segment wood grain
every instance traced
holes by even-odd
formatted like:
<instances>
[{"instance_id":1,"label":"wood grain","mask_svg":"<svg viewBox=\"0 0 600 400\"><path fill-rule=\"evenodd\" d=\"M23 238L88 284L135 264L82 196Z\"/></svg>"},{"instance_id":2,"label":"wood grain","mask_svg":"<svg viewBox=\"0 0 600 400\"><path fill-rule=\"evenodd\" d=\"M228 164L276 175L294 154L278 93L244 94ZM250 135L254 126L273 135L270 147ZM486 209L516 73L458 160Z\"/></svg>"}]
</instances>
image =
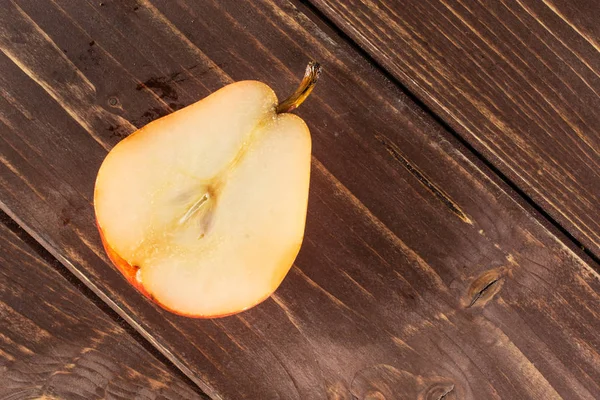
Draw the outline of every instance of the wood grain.
<instances>
[{"instance_id":1,"label":"wood grain","mask_svg":"<svg viewBox=\"0 0 600 400\"><path fill-rule=\"evenodd\" d=\"M600 256L600 115L600 2L593 0L521 0L511 1L479 0L469 1L353 0L347 1L309 0L364 49L382 66L453 128L463 138L520 188L595 256Z\"/></svg>"},{"instance_id":2,"label":"wood grain","mask_svg":"<svg viewBox=\"0 0 600 400\"><path fill-rule=\"evenodd\" d=\"M232 399L311 399L394 398L394 393L424 399L565 398L600 398L599 268L567 244L462 146L304 7L281 0L273 2L117 1L89 2L60 0L41 2L32 0L3 3L0 25L1 138L0 197L3 208L69 269L212 397ZM324 74L311 97L298 112L312 128L314 155L306 239L296 264L275 295L260 305L239 315L215 320L193 320L169 314L144 299L108 263L95 228L91 203L95 173L108 149L138 126L197 100L232 80L257 79L270 84L281 97L295 87L308 59L324 60Z\"/></svg>"},{"instance_id":3,"label":"wood grain","mask_svg":"<svg viewBox=\"0 0 600 400\"><path fill-rule=\"evenodd\" d=\"M65 267L53 265L38 253L39 249L33 248L5 225L6 214L0 215L0 398L5 399L59 398L66 399L200 399L198 394L137 343L127 332L88 299L70 282L57 271Z\"/></svg>"}]
</instances>

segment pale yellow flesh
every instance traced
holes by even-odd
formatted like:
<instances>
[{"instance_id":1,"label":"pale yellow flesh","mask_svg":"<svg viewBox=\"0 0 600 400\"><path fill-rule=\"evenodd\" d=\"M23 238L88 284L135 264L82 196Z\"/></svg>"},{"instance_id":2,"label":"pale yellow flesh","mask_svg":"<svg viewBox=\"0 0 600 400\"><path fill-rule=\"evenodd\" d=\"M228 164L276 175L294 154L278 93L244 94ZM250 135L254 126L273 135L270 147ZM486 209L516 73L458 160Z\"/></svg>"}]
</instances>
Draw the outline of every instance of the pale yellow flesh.
<instances>
[{"instance_id":1,"label":"pale yellow flesh","mask_svg":"<svg viewBox=\"0 0 600 400\"><path fill-rule=\"evenodd\" d=\"M311 143L308 128L300 118L290 114L275 114L276 96L268 86L254 81L244 81L229 85L203 100L148 125L118 144L109 154L100 168L95 188L95 206L97 219L107 244L128 263L140 267L138 277L146 291L165 307L182 314L196 316L214 316L230 314L249 308L270 295L278 286L291 266L299 250L304 232L308 195Z\"/></svg>"}]
</instances>

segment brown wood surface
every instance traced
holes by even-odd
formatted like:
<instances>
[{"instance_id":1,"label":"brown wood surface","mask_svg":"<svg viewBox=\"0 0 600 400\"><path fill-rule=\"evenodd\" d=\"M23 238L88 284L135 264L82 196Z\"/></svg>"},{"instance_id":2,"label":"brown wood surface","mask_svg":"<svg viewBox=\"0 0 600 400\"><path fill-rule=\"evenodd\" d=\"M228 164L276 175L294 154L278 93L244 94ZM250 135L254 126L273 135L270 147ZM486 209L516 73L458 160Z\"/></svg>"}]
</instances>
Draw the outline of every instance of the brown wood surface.
<instances>
[{"instance_id":1,"label":"brown wood surface","mask_svg":"<svg viewBox=\"0 0 600 400\"><path fill-rule=\"evenodd\" d=\"M596 0L425 0L309 0L396 78L454 129L598 258L600 254L600 3Z\"/></svg>"},{"instance_id":2,"label":"brown wood surface","mask_svg":"<svg viewBox=\"0 0 600 400\"><path fill-rule=\"evenodd\" d=\"M331 399L374 398L515 399L600 398L599 268L539 217L501 181L338 36L301 5L279 0L274 2L112 1L21 0L1 3L0 40L1 135L0 196L2 208L69 269L212 397L231 399ZM197 100L233 80L257 79L270 84L281 97L290 93L309 58L324 61L324 74L312 96L298 111L312 129L314 154L306 238L296 264L275 295L260 305L239 315L215 320L196 320L172 315L144 299L108 263L96 231L91 203L95 174L108 149L133 130L155 118Z\"/></svg>"},{"instance_id":3,"label":"brown wood surface","mask_svg":"<svg viewBox=\"0 0 600 400\"><path fill-rule=\"evenodd\" d=\"M177 377L132 338L130 334L83 295L76 287L57 271L65 267L54 265L43 258L38 249L23 241L19 234L5 225L6 214L0 215L0 399L83 399L201 399L194 389Z\"/></svg>"}]
</instances>

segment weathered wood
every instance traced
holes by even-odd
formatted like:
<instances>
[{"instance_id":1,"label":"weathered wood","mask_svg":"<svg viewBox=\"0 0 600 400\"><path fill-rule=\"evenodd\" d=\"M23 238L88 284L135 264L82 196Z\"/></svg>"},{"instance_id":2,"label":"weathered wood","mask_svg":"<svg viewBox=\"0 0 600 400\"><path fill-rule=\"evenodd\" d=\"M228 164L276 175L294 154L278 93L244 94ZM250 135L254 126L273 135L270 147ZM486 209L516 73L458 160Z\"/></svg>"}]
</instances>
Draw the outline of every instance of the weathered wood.
<instances>
[{"instance_id":1,"label":"weathered wood","mask_svg":"<svg viewBox=\"0 0 600 400\"><path fill-rule=\"evenodd\" d=\"M56 270L63 265L53 265L38 253L39 249L33 248L5 225L6 214L0 215L0 398L5 399L97 399L104 398L128 400L133 399L201 399L194 389L177 377L157 359L141 346L121 327Z\"/></svg>"},{"instance_id":2,"label":"weathered wood","mask_svg":"<svg viewBox=\"0 0 600 400\"><path fill-rule=\"evenodd\" d=\"M320 398L343 399L400 393L409 398L483 399L501 398L600 398L599 285L597 270L511 195L511 191L362 58L308 12L282 0L272 2L112 1L97 2L39 1L4 2L0 22L0 66L2 154L0 198L2 207L84 282L213 397L237 399ZM122 137L152 119L193 102L232 80L258 79L271 85L278 94L288 94L309 59L328 60L318 87L298 112L310 125L315 146L306 239L295 267L274 296L246 313L218 320L190 320L161 310L137 293L106 260L95 227L91 202L95 174L106 151Z\"/></svg>"},{"instance_id":3,"label":"weathered wood","mask_svg":"<svg viewBox=\"0 0 600 400\"><path fill-rule=\"evenodd\" d=\"M600 116L600 2L593 0L525 0L513 1L479 0L473 1L349 0L309 0L374 58L381 65L436 113L591 252L600 259Z\"/></svg>"}]
</instances>

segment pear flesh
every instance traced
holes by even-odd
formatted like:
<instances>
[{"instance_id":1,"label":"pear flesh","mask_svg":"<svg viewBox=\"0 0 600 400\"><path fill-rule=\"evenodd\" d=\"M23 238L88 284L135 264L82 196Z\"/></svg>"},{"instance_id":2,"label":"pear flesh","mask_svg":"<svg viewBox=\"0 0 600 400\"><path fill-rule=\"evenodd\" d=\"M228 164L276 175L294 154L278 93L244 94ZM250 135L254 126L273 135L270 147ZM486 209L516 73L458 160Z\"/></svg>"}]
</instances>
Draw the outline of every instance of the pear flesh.
<instances>
[{"instance_id":1,"label":"pear flesh","mask_svg":"<svg viewBox=\"0 0 600 400\"><path fill-rule=\"evenodd\" d=\"M310 131L303 120L293 114L277 112L277 98L271 87L256 81L241 81L227 86L198 102L149 124L116 145L104 160L97 177L94 198L97 223L109 257L132 284L163 307L178 314L196 317L219 317L243 311L264 300L275 291L291 267L298 253L303 239L307 208L311 155Z\"/></svg>"}]
</instances>

